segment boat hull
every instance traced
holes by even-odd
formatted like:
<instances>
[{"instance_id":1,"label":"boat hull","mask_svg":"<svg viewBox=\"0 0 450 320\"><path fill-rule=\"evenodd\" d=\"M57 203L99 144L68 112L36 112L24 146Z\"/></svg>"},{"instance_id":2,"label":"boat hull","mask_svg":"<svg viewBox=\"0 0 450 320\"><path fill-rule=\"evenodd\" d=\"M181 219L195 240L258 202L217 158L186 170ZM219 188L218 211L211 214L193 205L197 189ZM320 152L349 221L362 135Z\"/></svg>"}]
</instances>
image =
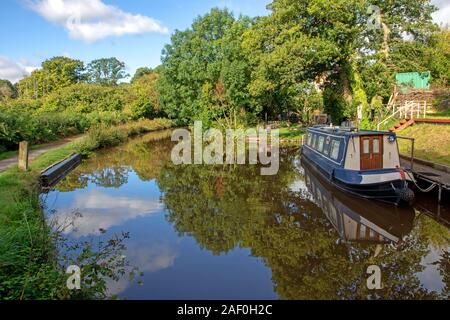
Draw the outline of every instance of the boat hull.
<instances>
[{"instance_id":1,"label":"boat hull","mask_svg":"<svg viewBox=\"0 0 450 320\"><path fill-rule=\"evenodd\" d=\"M351 173L341 168L331 168L328 166L321 166L320 161L316 161L306 152L302 152L302 163L308 165L309 169L318 173L330 183L342 191L362 198L375 200L391 204L398 205L405 203L411 204L410 196L405 196L405 193L412 191L408 188L408 182L406 179L402 179L398 170L389 171L385 174L391 174L397 172L399 177L397 180L396 175L390 175L394 178L389 180L363 184L360 182L364 180L364 175L359 174L359 172ZM369 175L377 176L375 174L369 172Z\"/></svg>"}]
</instances>

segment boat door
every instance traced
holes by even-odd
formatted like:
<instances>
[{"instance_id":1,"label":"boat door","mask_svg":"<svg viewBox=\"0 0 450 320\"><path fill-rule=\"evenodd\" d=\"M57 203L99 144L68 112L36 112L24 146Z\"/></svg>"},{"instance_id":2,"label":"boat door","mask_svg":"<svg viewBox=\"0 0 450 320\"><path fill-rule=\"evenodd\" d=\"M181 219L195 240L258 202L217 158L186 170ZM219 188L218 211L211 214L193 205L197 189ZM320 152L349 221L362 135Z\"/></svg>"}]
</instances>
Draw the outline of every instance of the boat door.
<instances>
[{"instance_id":1,"label":"boat door","mask_svg":"<svg viewBox=\"0 0 450 320\"><path fill-rule=\"evenodd\" d=\"M381 169L383 168L383 135L373 135L369 136L360 136L360 148L361 152L360 159L360 170Z\"/></svg>"}]
</instances>

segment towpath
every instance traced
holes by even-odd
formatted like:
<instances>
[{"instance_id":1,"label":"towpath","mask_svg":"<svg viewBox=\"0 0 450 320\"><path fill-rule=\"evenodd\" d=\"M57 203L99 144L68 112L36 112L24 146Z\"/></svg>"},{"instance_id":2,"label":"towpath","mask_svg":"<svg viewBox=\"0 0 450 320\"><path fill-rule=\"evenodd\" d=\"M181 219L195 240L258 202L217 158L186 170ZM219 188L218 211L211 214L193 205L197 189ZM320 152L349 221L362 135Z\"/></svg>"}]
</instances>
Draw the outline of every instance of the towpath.
<instances>
[{"instance_id":1,"label":"towpath","mask_svg":"<svg viewBox=\"0 0 450 320\"><path fill-rule=\"evenodd\" d=\"M68 144L76 140L80 139L83 135L78 135L69 137L56 141L40 145L38 148L29 151L29 160L32 160L46 152ZM15 165L17 165L18 161L18 155L0 161L0 172L1 172Z\"/></svg>"}]
</instances>

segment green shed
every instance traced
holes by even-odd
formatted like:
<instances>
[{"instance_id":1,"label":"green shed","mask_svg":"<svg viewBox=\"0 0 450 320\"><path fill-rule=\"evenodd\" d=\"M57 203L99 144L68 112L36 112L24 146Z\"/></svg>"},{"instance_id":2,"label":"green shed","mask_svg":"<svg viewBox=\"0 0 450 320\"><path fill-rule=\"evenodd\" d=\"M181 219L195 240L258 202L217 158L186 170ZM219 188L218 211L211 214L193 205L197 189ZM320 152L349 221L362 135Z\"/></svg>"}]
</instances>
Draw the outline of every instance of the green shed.
<instances>
[{"instance_id":1,"label":"green shed","mask_svg":"<svg viewBox=\"0 0 450 320\"><path fill-rule=\"evenodd\" d=\"M407 89L409 88L426 90L430 88L430 80L431 76L429 71L420 73L419 72L397 73L396 76L396 85L402 88Z\"/></svg>"}]
</instances>

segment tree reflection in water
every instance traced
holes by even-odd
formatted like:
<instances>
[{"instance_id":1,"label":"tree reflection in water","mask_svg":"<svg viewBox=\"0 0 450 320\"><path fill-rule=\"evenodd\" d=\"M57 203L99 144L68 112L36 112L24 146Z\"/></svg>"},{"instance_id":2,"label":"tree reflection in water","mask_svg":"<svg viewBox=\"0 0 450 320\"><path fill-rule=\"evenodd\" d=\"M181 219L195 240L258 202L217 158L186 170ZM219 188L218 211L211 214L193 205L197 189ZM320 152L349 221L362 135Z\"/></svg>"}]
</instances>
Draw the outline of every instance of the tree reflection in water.
<instances>
[{"instance_id":1,"label":"tree reflection in water","mask_svg":"<svg viewBox=\"0 0 450 320\"><path fill-rule=\"evenodd\" d=\"M391 215L385 221L374 219L379 225L373 224L381 234L366 228L368 235L372 234L372 239L352 239L358 241L337 241L341 236L317 201L317 192L310 192L315 196L312 202L306 189L295 190L292 186L295 182L306 180L298 163L298 151L282 150L279 175L269 177L260 176L257 166L176 166L168 164L162 169L159 185L164 194L164 202L168 209L167 218L181 235L192 235L201 247L211 251L216 255L228 252L237 246L251 249L253 256L262 257L271 270L275 290L281 299L327 299L408 298L423 299L446 298L446 293L428 290L422 286L418 274L426 269L421 260L430 252L429 235L421 233L422 225L436 222L425 216L421 216L413 222L416 214L412 209L398 210L369 202L358 202L356 206L345 207L354 215L365 221L369 217L373 219L377 212L364 212L374 205L381 215L386 214ZM373 264L380 265L382 272L383 289L374 291L366 289L367 266ZM337 204L328 197L336 195L320 186L328 208ZM340 215L347 199L345 194L340 205L333 208ZM447 277L443 276L448 288L448 267L442 269ZM311 181L311 173L306 172L307 180ZM381 241L373 241L374 234ZM441 258L447 261L448 255ZM449 245L447 236L445 246ZM390 239L397 239L396 244ZM398 233L393 235L388 232Z\"/></svg>"},{"instance_id":2,"label":"tree reflection in water","mask_svg":"<svg viewBox=\"0 0 450 320\"><path fill-rule=\"evenodd\" d=\"M406 298L423 299L448 298L450 285L449 262L449 230L428 217L413 209L399 210L370 202L350 200L348 196L331 189L313 173L300 167L299 149L281 149L279 174L272 176L261 176L259 167L255 165L228 165L220 166L188 165L174 166L170 160L171 143L144 137L121 147L98 153L60 184L59 190L66 191L83 188L90 182L103 187L117 187L126 183L131 169L143 182L155 179L163 195L163 202L167 209L166 218L180 235L188 235L194 237L199 246L217 255L229 252L236 248L248 248L253 256L262 258L266 266L271 269L274 289L281 299L345 299ZM428 267L424 261L433 251L441 258L433 265L441 275L444 288L438 292L424 286L420 276ZM366 286L367 267L373 263L381 267L383 286L382 290L368 290Z\"/></svg>"}]
</instances>

